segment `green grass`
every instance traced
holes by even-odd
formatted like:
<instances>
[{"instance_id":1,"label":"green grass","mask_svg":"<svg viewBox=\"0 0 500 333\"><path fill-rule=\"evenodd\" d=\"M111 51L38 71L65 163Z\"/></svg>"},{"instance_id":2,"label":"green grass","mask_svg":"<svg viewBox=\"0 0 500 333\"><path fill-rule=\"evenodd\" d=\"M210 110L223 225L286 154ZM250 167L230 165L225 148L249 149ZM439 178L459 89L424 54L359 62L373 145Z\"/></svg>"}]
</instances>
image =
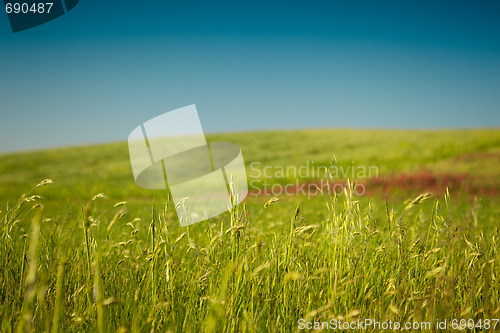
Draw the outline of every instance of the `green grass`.
<instances>
[{"instance_id":1,"label":"green grass","mask_svg":"<svg viewBox=\"0 0 500 333\"><path fill-rule=\"evenodd\" d=\"M499 217L498 198L467 195L428 197L406 202L399 197L389 197L387 202L378 196L368 197L319 195L309 200L302 196L284 196L276 201L269 197L250 197L245 204L208 221L181 229L166 191L151 191L138 188L133 181L126 142L96 146L64 148L0 156L0 266L0 325L4 331L144 331L233 332L297 331L300 317L311 321L374 319L378 321L430 321L433 325L437 320L500 318ZM230 141L241 145L247 167L253 162L271 166L303 165L308 161L328 166L334 153L339 165L376 165L382 175L428 170L449 174L470 173L480 185L497 187L500 130L412 131L352 130L346 129L222 134L208 136L210 141ZM45 178L53 179L54 183L32 188Z\"/></svg>"}]
</instances>

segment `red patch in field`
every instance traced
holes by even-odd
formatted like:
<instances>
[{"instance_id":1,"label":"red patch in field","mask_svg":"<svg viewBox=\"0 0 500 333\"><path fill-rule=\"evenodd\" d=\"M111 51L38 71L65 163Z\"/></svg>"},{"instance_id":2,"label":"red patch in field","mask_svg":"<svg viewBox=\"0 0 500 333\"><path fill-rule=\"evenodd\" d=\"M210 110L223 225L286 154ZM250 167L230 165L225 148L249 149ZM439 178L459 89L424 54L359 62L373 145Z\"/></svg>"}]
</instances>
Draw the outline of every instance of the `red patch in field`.
<instances>
[{"instance_id":1,"label":"red patch in field","mask_svg":"<svg viewBox=\"0 0 500 333\"><path fill-rule=\"evenodd\" d=\"M465 193L471 195L497 196L500 194L500 190L497 183L484 177L472 177L467 174L433 174L427 171L417 173L392 175L382 178L374 178L368 179L365 183L367 190L375 194L379 193L385 195L396 192L425 192L437 195L443 195L447 188L451 194Z\"/></svg>"},{"instance_id":2,"label":"red patch in field","mask_svg":"<svg viewBox=\"0 0 500 333\"><path fill-rule=\"evenodd\" d=\"M456 174L458 175L446 174L436 175L429 172L418 172L420 173L390 175L386 177L372 178L367 180L365 183L367 190L373 194L379 193L385 195L396 192L426 192L436 195L440 195L444 194L447 188L452 193L456 193L461 191L465 191L469 192L471 189L468 181L470 177L466 174Z\"/></svg>"},{"instance_id":3,"label":"red patch in field","mask_svg":"<svg viewBox=\"0 0 500 333\"><path fill-rule=\"evenodd\" d=\"M352 190L355 195L380 195L384 197L393 194L401 194L406 195L410 194L429 193L435 195L443 195L447 188L451 194L465 193L475 195L497 196L500 192L499 188L494 185L489 187L484 185L489 183L484 179L479 182L474 180L467 174L433 174L426 171L409 174L393 174L383 177L369 178L365 180L352 181ZM251 191L249 195L267 195L271 196L288 195L305 195L314 196L324 194L343 194L344 189L348 189L348 183L344 180L334 181L318 180L295 184L270 186L259 191Z\"/></svg>"}]
</instances>

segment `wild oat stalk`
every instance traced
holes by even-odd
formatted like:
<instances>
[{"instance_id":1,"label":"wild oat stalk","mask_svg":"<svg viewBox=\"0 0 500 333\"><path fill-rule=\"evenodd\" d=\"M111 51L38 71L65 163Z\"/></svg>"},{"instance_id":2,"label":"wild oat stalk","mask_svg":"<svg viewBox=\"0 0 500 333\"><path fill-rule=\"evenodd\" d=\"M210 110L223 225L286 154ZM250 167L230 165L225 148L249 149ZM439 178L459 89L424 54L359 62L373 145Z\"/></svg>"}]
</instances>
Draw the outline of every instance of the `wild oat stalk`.
<instances>
[{"instance_id":1,"label":"wild oat stalk","mask_svg":"<svg viewBox=\"0 0 500 333\"><path fill-rule=\"evenodd\" d=\"M26 276L25 283L24 301L22 307L21 316L17 330L19 332L32 331L33 321L34 304L37 290L38 251L40 235L41 209L36 209L32 219L31 228L30 243L27 254L28 268L28 272Z\"/></svg>"},{"instance_id":2,"label":"wild oat stalk","mask_svg":"<svg viewBox=\"0 0 500 333\"><path fill-rule=\"evenodd\" d=\"M62 309L63 311L64 305L63 289L64 277L64 273L66 262L66 256L63 251L59 250L59 260L56 278L55 303L54 308L52 325L51 332L56 333L59 331L59 325L61 314Z\"/></svg>"},{"instance_id":3,"label":"wild oat stalk","mask_svg":"<svg viewBox=\"0 0 500 333\"><path fill-rule=\"evenodd\" d=\"M95 261L94 276L94 281L93 288L95 303L97 311L97 329L99 333L104 332L104 317L103 294L103 290L101 274L100 269L100 264L99 253L100 252L96 251L94 257Z\"/></svg>"}]
</instances>

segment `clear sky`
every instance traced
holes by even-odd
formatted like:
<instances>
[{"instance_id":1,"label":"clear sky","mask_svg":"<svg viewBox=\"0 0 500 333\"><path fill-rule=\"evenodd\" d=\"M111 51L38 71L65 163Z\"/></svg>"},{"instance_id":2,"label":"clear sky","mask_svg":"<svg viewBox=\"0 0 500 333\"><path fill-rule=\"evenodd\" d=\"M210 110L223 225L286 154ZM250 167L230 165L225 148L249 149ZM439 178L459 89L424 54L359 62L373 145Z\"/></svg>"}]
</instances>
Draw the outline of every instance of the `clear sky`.
<instances>
[{"instance_id":1,"label":"clear sky","mask_svg":"<svg viewBox=\"0 0 500 333\"><path fill-rule=\"evenodd\" d=\"M500 127L500 1L305 1L103 1L81 0L76 7L65 15L39 27L12 34L6 13L0 13L0 151L7 151L124 140L136 126L157 115L182 106L196 104L205 132L314 127L409 128Z\"/></svg>"}]
</instances>

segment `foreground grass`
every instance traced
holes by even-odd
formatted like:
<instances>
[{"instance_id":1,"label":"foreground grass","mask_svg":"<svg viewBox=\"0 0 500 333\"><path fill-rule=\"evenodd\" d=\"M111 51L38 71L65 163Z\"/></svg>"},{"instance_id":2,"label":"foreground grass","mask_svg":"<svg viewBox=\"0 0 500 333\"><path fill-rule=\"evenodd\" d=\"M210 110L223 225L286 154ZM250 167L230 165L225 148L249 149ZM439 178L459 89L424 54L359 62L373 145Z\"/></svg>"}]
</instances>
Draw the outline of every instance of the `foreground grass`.
<instances>
[{"instance_id":1,"label":"foreground grass","mask_svg":"<svg viewBox=\"0 0 500 333\"><path fill-rule=\"evenodd\" d=\"M498 211L477 201L469 210L456 214L448 197L432 200L422 196L400 208L381 204L364 206L348 195L315 199L327 202L323 212L311 211L305 213L290 203L272 200L240 206L217 220L180 229L170 207L154 207L148 219L126 217L124 203L116 203L107 210L97 207L106 199L99 195L89 201L76 221L46 219L34 193L30 193L3 214L1 225L2 248L0 264L4 267L0 292L3 330L62 330L135 331L156 330L221 332L226 331L296 331L299 319L326 321L331 319L352 320L359 318L373 318L377 320L434 322L438 319L475 319L498 318L500 310L498 277L500 273Z\"/></svg>"},{"instance_id":2,"label":"foreground grass","mask_svg":"<svg viewBox=\"0 0 500 333\"><path fill-rule=\"evenodd\" d=\"M179 227L174 208L166 193L140 190L131 182L126 150L122 144L9 155L2 160L0 232L0 323L3 331L143 331L232 332L298 331L298 319L313 321L372 319L404 322L412 321L436 323L436 319L491 319L500 317L499 263L500 213L496 198L420 196L406 202L390 198L387 202L378 197L354 197L348 192L339 196L320 195L309 200L304 197L250 198L245 203L216 218L184 228ZM354 132L344 133L345 141L336 144L333 138L320 140L321 135L299 133L297 147L281 148L272 156L256 147L271 139L263 135L251 144L251 134L221 136L212 139L239 142L245 154L246 162L259 161L269 164L304 163L292 154L296 149L309 159L322 160L323 151L306 153L317 148L326 149L328 143L339 146L333 152L339 157L357 151L359 160L372 164L375 160L382 171L417 169L421 166L437 165L446 169L455 156L487 151L495 152L499 145L497 132L467 131L455 133L434 133L435 144L423 134L379 133L380 142ZM414 148L426 143L430 146L409 160L405 160L406 148L386 157L380 152L389 151L404 141ZM466 146L454 145L444 157L437 152L453 140L468 142ZM270 132L279 146L287 140ZM52 177L29 191L30 187L45 177ZM495 174L495 166L488 166L484 174Z\"/></svg>"}]
</instances>

